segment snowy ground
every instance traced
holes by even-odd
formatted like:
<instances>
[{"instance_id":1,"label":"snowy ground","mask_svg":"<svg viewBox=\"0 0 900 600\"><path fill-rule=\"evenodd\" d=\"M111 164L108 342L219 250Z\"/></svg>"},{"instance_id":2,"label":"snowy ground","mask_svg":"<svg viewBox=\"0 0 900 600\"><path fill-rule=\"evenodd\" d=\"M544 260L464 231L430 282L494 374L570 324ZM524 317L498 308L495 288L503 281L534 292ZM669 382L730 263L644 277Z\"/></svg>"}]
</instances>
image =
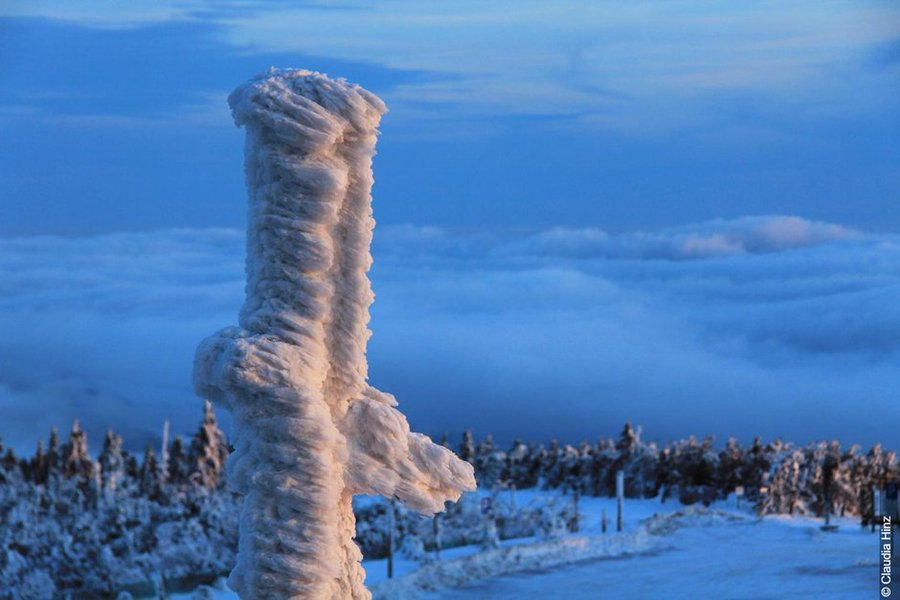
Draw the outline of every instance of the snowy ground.
<instances>
[{"instance_id":1,"label":"snowy ground","mask_svg":"<svg viewBox=\"0 0 900 600\"><path fill-rule=\"evenodd\" d=\"M818 528L819 523L804 519L791 520L767 519L760 521L753 520L708 526L692 526L688 519L685 527L659 539L658 546L651 554L592 560L550 570L532 571L497 577L425 596L430 599L456 600L480 598L503 599L542 597L562 600L587 598L750 599L808 598L813 599L852 599L876 597L876 535L862 533L856 523L846 522L837 533L823 533Z\"/></svg>"},{"instance_id":2,"label":"snowy ground","mask_svg":"<svg viewBox=\"0 0 900 600\"><path fill-rule=\"evenodd\" d=\"M623 533L615 534L615 499L583 498L580 503L583 529L560 540L508 540L497 550L482 554L475 546L443 551L440 562L421 568L411 560L395 560L393 580L386 580L386 560L365 561L367 584L379 598L439 600L530 598L579 599L585 598L748 599L787 598L846 599L870 597L876 593L877 545L876 535L861 530L856 520L840 519L837 533L820 532L821 521L800 517L769 517L761 519L727 501L705 511L652 500L627 500ZM526 490L516 493L516 503L525 503L545 492ZM600 532L601 513L606 510L611 530L605 535ZM237 598L227 592L217 590L207 598Z\"/></svg>"}]
</instances>

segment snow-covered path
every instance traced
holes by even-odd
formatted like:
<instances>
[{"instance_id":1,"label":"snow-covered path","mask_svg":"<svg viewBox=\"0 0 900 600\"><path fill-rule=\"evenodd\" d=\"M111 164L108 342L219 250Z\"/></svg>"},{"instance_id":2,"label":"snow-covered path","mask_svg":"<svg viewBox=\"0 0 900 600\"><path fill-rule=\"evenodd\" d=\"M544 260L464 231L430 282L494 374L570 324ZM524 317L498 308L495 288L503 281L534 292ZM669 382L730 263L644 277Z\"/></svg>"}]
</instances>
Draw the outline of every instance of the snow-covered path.
<instances>
[{"instance_id":1,"label":"snow-covered path","mask_svg":"<svg viewBox=\"0 0 900 600\"><path fill-rule=\"evenodd\" d=\"M669 535L659 536L659 551L649 555L593 560L547 571L534 571L489 579L467 586L430 595L434 600L550 598L561 600L590 598L743 599L781 599L785 598L850 599L873 597L877 594L877 542L875 534L864 532L851 520L842 521L838 533L823 533L818 528L820 522L802 518L768 518L731 523L702 526L688 524Z\"/></svg>"},{"instance_id":2,"label":"snow-covered path","mask_svg":"<svg viewBox=\"0 0 900 600\"><path fill-rule=\"evenodd\" d=\"M534 538L504 541L497 552L481 553L473 546L444 550L438 572L398 556L394 581L385 581L385 560L366 560L367 582L377 598L408 600L424 598L431 600L518 599L565 600L602 599L731 600L804 599L845 600L877 596L878 548L876 534L861 529L856 519L837 519L839 531L826 534L819 529L822 520L803 517L772 516L760 519L747 509L736 510L733 499L715 504L710 510L651 499L627 499L623 534L601 533L601 515L605 510L614 528L615 498L586 498L581 499L581 531L558 540L541 541ZM516 501L523 504L555 492L520 490ZM231 599L237 596L219 589L208 597ZM440 590L425 594L427 587ZM583 560L584 556L603 557Z\"/></svg>"}]
</instances>

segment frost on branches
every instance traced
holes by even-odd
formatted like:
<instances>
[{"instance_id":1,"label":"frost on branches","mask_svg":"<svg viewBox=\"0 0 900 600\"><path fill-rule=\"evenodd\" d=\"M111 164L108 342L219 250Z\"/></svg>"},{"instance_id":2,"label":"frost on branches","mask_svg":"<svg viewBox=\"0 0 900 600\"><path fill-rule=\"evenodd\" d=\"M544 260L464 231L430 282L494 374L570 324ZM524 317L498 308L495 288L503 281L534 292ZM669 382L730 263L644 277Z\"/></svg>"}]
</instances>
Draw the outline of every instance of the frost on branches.
<instances>
[{"instance_id":1,"label":"frost on branches","mask_svg":"<svg viewBox=\"0 0 900 600\"><path fill-rule=\"evenodd\" d=\"M422 434L412 433L394 398L367 385L366 349L370 306L373 296L367 274L371 263L370 246L374 224L371 206L372 162L379 121L386 108L380 99L358 86L308 71L271 69L235 90L228 99L237 125L246 127L245 169L249 196L246 299L236 327L225 328L200 344L193 371L196 391L232 410L234 450L227 463L228 483L245 497L240 520L239 554L228 584L243 597L368 598L359 550L353 541L355 525L351 504L352 494L366 493L395 497L419 513L435 513L475 485L472 467Z\"/></svg>"}]
</instances>

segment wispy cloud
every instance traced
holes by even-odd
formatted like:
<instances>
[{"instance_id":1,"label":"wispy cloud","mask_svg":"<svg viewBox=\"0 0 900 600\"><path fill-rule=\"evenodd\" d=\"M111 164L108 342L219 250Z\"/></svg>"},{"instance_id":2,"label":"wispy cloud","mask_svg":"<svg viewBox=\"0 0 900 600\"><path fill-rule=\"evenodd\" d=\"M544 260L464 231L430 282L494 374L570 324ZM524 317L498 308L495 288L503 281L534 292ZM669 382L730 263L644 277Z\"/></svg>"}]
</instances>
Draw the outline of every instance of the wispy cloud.
<instances>
[{"instance_id":1,"label":"wispy cloud","mask_svg":"<svg viewBox=\"0 0 900 600\"><path fill-rule=\"evenodd\" d=\"M320 56L392 69L447 74L441 81L415 80L389 92L387 99L397 110L432 108L431 113L446 116L449 105L461 117L550 114L584 118L580 126L632 131L636 120L663 131L717 123L704 100L735 92L757 95L763 103L801 103L810 111L825 111L835 115L863 114L882 105L897 79L865 68L873 49L887 47L900 36L900 12L890 3L850 4L836 1L762 2L747 4L696 2L683 3L616 1L599 3L530 1L518 3L515 10L496 2L423 3L401 0L373 3L236 3L195 1L134 2L111 9L107 2L83 2L68 8L47 2L11 3L0 15L45 17L96 27L132 27L164 23L191 23L214 30L217 41L246 55L281 55ZM891 57L890 49L878 56Z\"/></svg>"}]
</instances>

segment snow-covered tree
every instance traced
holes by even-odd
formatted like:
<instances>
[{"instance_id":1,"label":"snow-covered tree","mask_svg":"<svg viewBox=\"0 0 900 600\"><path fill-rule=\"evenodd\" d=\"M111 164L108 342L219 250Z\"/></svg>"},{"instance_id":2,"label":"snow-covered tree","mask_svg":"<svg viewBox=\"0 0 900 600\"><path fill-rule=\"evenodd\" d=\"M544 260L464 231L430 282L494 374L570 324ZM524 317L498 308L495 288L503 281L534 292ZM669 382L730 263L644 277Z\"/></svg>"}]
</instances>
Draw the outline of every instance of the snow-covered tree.
<instances>
[{"instance_id":1,"label":"snow-covered tree","mask_svg":"<svg viewBox=\"0 0 900 600\"><path fill-rule=\"evenodd\" d=\"M473 460L475 453L475 447L474 438L471 430L465 430L463 434L458 453L459 459L469 462Z\"/></svg>"},{"instance_id":2,"label":"snow-covered tree","mask_svg":"<svg viewBox=\"0 0 900 600\"><path fill-rule=\"evenodd\" d=\"M480 487L486 489L490 489L501 483L505 468L505 454L497 448L492 436L489 432L485 437L476 447L472 463L476 473L478 474L478 482Z\"/></svg>"},{"instance_id":3,"label":"snow-covered tree","mask_svg":"<svg viewBox=\"0 0 900 600\"><path fill-rule=\"evenodd\" d=\"M140 465L137 459L134 455L127 452L123 452L124 460L124 469L126 477L130 480L136 482L140 479Z\"/></svg>"},{"instance_id":4,"label":"snow-covered tree","mask_svg":"<svg viewBox=\"0 0 900 600\"><path fill-rule=\"evenodd\" d=\"M87 482L73 469L69 478L58 474L42 483L36 474L42 453L49 463L49 452L39 448L28 460L0 449L0 582L0 598L112 597L126 589L138 596L153 594L153 582L161 578L177 586L198 577L211 581L233 567L237 545L239 498L220 487L209 489L188 477L187 463L181 479L156 477L162 468L152 450L141 464L122 449L123 468L115 487L98 492L123 441L116 433L109 433L93 476ZM764 512L820 514L824 507L826 471L832 469L830 496L834 512L872 518L872 486L897 474L896 454L877 446L862 454L857 446L842 449L836 440L797 447L777 441L767 444L758 439L744 452L743 481L764 481L770 489L758 508ZM422 557L439 547L484 544L491 526L482 514L480 503L484 493L468 494L441 516L437 532L434 521L398 505L396 509L397 543L402 553ZM677 441L656 452L654 444L645 444L638 434L626 472L634 472L642 444L657 458L653 478L659 486L671 485L673 492L696 485L705 469L715 462L707 453L719 456L711 489L720 495L732 491L723 464L740 454L736 442L717 449L695 439ZM550 493L514 506L510 493L492 493L493 524L496 540L520 537L561 535L576 528L575 500ZM359 546L368 558L383 557L387 550L385 503L363 498L354 506ZM592 447L582 444L576 449L579 459L568 489L595 484L595 464L603 471L619 459L614 440L601 440ZM512 465L530 463L540 466L547 453L539 446L516 442L505 456L506 476L514 480ZM169 472L175 467L171 457L179 454L177 437L170 445ZM557 446L558 463L566 464L566 450Z\"/></svg>"},{"instance_id":5,"label":"snow-covered tree","mask_svg":"<svg viewBox=\"0 0 900 600\"><path fill-rule=\"evenodd\" d=\"M48 480L60 476L60 471L61 457L58 430L53 426L49 436L47 454L47 468Z\"/></svg>"},{"instance_id":6,"label":"snow-covered tree","mask_svg":"<svg viewBox=\"0 0 900 600\"><path fill-rule=\"evenodd\" d=\"M140 470L139 488L143 495L153 500L157 500L161 498L162 494L162 480L160 466L152 446L148 445L146 448Z\"/></svg>"},{"instance_id":7,"label":"snow-covered tree","mask_svg":"<svg viewBox=\"0 0 900 600\"><path fill-rule=\"evenodd\" d=\"M176 486L180 486L186 484L189 480L191 468L190 458L185 448L184 443L181 437L176 435L169 447L167 471L167 481Z\"/></svg>"},{"instance_id":8,"label":"snow-covered tree","mask_svg":"<svg viewBox=\"0 0 900 600\"><path fill-rule=\"evenodd\" d=\"M204 404L203 420L197 432L191 441L190 458L191 476L199 483L208 489L216 488L223 481L222 476L229 451L225 435L219 427L211 403L207 399ZM170 455L169 460L173 460Z\"/></svg>"},{"instance_id":9,"label":"snow-covered tree","mask_svg":"<svg viewBox=\"0 0 900 600\"><path fill-rule=\"evenodd\" d=\"M27 478L38 484L42 484L46 483L48 476L48 459L44 450L43 441L39 439L34 457L29 462L29 472Z\"/></svg>"},{"instance_id":10,"label":"snow-covered tree","mask_svg":"<svg viewBox=\"0 0 900 600\"><path fill-rule=\"evenodd\" d=\"M90 456L89 451L87 435L81 427L77 419L73 423L69 437L61 450L60 466L62 475L67 478L73 478L78 480L80 489L86 493L90 487L95 474L95 465Z\"/></svg>"},{"instance_id":11,"label":"snow-covered tree","mask_svg":"<svg viewBox=\"0 0 900 600\"><path fill-rule=\"evenodd\" d=\"M717 480L717 484L724 493L726 495L732 492L738 485L743 485L744 479L744 469L745 459L744 450L735 438L729 437L725 446L719 453Z\"/></svg>"},{"instance_id":12,"label":"snow-covered tree","mask_svg":"<svg viewBox=\"0 0 900 600\"><path fill-rule=\"evenodd\" d=\"M538 469L532 457L533 449L517 438L510 449L506 454L506 464L504 469L503 478L507 481L509 485L513 485L519 488L527 488L537 485L538 479Z\"/></svg>"},{"instance_id":13,"label":"snow-covered tree","mask_svg":"<svg viewBox=\"0 0 900 600\"><path fill-rule=\"evenodd\" d=\"M555 471L552 479L559 482L558 487L565 493L570 493L581 489L580 475L581 457L578 449L571 445L567 444L562 447L555 465Z\"/></svg>"},{"instance_id":14,"label":"snow-covered tree","mask_svg":"<svg viewBox=\"0 0 900 600\"><path fill-rule=\"evenodd\" d=\"M670 498L678 489L679 476L671 447L665 446L658 454L658 458L655 477L657 485L661 495L661 500L664 502Z\"/></svg>"},{"instance_id":15,"label":"snow-covered tree","mask_svg":"<svg viewBox=\"0 0 900 600\"><path fill-rule=\"evenodd\" d=\"M597 496L611 496L615 494L614 482L615 478L615 468L618 458L618 452L614 440L607 438L598 441L592 453L590 472L590 484L591 494Z\"/></svg>"},{"instance_id":16,"label":"snow-covered tree","mask_svg":"<svg viewBox=\"0 0 900 600\"><path fill-rule=\"evenodd\" d=\"M758 498L760 490L768 481L768 477L772 462L772 458L774 449L763 445L760 437L757 436L746 454L742 470L742 483L745 487L745 493L749 498L754 499Z\"/></svg>"},{"instance_id":17,"label":"snow-covered tree","mask_svg":"<svg viewBox=\"0 0 900 600\"><path fill-rule=\"evenodd\" d=\"M616 472L620 470L624 472L625 482L625 496L630 497L636 497L655 496L658 488L656 481L656 466L658 459L658 451L655 445L648 444L641 440L641 430L632 426L630 422L626 422L614 446L615 454L611 463L606 470L606 479L605 486L609 494L614 493Z\"/></svg>"},{"instance_id":18,"label":"snow-covered tree","mask_svg":"<svg viewBox=\"0 0 900 600\"><path fill-rule=\"evenodd\" d=\"M693 435L687 439L674 443L671 455L671 462L677 471L679 500L686 504L701 502L708 504L715 500L719 493L716 483L716 474L718 470L718 455L714 451L712 437L707 437L700 443Z\"/></svg>"},{"instance_id":19,"label":"snow-covered tree","mask_svg":"<svg viewBox=\"0 0 900 600\"><path fill-rule=\"evenodd\" d=\"M640 433L635 430L630 422L626 422L624 425L622 430L616 443L616 448L625 461L633 451L639 440Z\"/></svg>"},{"instance_id":20,"label":"snow-covered tree","mask_svg":"<svg viewBox=\"0 0 900 600\"><path fill-rule=\"evenodd\" d=\"M562 485L564 478L564 470L561 464L562 452L558 440L553 439L544 454L544 458L542 466L542 474L541 481L543 489L555 489Z\"/></svg>"},{"instance_id":21,"label":"snow-covered tree","mask_svg":"<svg viewBox=\"0 0 900 600\"><path fill-rule=\"evenodd\" d=\"M98 461L101 471L102 487L108 490L117 488L125 473L125 462L123 454L123 442L122 438L111 430L107 430L102 450L98 457Z\"/></svg>"},{"instance_id":22,"label":"snow-covered tree","mask_svg":"<svg viewBox=\"0 0 900 600\"><path fill-rule=\"evenodd\" d=\"M768 493L762 502L762 508L764 512L791 514L806 514L809 510L804 499L804 484L809 482L805 477L806 457L804 451L796 447L784 457L771 479L768 489Z\"/></svg>"}]
</instances>

